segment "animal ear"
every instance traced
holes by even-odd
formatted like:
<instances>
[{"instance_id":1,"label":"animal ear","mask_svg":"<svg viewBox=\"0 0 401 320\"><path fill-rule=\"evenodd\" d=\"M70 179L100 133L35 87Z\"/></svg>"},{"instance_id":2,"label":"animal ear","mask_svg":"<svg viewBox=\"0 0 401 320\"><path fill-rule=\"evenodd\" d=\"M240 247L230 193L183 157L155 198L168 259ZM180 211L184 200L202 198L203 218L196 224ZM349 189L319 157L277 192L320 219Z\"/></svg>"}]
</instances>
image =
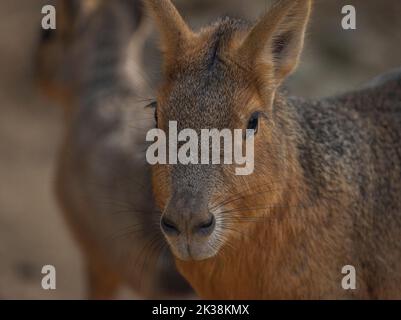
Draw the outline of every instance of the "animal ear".
<instances>
[{"instance_id":1,"label":"animal ear","mask_svg":"<svg viewBox=\"0 0 401 320\"><path fill-rule=\"evenodd\" d=\"M59 0L57 3L57 9L62 13L60 16L60 23L61 27L65 30L71 29L72 27L76 25L79 20L87 17L99 7L105 0Z\"/></svg>"},{"instance_id":2,"label":"animal ear","mask_svg":"<svg viewBox=\"0 0 401 320\"><path fill-rule=\"evenodd\" d=\"M306 28L310 13L312 0L278 0L262 18L251 30L238 50L237 54L241 63L254 64L250 66L254 68L259 64L262 63L269 65L273 71L275 84L279 85L288 75L294 71L298 63L303 46Z\"/></svg>"},{"instance_id":3,"label":"animal ear","mask_svg":"<svg viewBox=\"0 0 401 320\"><path fill-rule=\"evenodd\" d=\"M145 0L146 5L154 19L161 35L161 46L167 60L176 57L179 51L187 44L189 39L193 34L192 32L170 0Z\"/></svg>"},{"instance_id":4,"label":"animal ear","mask_svg":"<svg viewBox=\"0 0 401 320\"><path fill-rule=\"evenodd\" d=\"M63 10L67 11L71 16L77 16L82 13L87 14L91 12L101 5L101 3L105 1L103 0L61 0L61 4L63 8Z\"/></svg>"}]
</instances>

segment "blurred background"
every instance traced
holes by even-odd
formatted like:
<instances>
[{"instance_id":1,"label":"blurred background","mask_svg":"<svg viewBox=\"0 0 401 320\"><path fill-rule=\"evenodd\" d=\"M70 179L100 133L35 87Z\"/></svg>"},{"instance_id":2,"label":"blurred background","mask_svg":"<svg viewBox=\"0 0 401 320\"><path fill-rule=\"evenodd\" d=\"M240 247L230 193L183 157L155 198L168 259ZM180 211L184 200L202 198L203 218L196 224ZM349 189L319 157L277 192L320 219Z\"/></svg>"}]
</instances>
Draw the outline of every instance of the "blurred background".
<instances>
[{"instance_id":1,"label":"blurred background","mask_svg":"<svg viewBox=\"0 0 401 320\"><path fill-rule=\"evenodd\" d=\"M42 5L54 3L43 0L1 0L0 5L0 247L0 299L68 299L85 297L85 283L80 253L66 227L53 196L52 184L56 156L63 130L62 109L42 96L34 82L34 58L40 30ZM401 0L316 0L303 57L298 72L289 79L287 86L291 94L312 97L321 97L357 88L376 75L401 66ZM225 14L252 19L257 18L267 8L268 0L176 0L177 4L186 19L195 29ZM57 272L57 290L47 292L41 288L41 267L47 264L55 265ZM347 4L355 5L357 15L357 30L343 30L341 26L341 8ZM156 55L148 55L145 61L149 82L156 83L159 77L158 68L160 60ZM120 293L123 298L135 297L130 291Z\"/></svg>"}]
</instances>

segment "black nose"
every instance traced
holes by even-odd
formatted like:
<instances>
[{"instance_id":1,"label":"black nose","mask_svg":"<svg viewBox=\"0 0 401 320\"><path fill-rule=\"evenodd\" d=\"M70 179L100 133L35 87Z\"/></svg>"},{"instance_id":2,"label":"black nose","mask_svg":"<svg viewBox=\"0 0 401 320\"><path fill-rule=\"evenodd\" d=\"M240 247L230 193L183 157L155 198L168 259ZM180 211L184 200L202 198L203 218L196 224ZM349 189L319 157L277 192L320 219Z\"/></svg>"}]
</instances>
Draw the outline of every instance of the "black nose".
<instances>
[{"instance_id":1,"label":"black nose","mask_svg":"<svg viewBox=\"0 0 401 320\"><path fill-rule=\"evenodd\" d=\"M194 227L193 232L196 233L206 236L211 234L215 227L215 219L214 215L210 215L209 219L205 220L206 221L201 222Z\"/></svg>"},{"instance_id":2,"label":"black nose","mask_svg":"<svg viewBox=\"0 0 401 320\"><path fill-rule=\"evenodd\" d=\"M215 217L213 215L209 214L206 219L198 219L201 217L193 217L186 222L179 219L175 220L174 217L164 215L161 219L161 227L165 234L172 236L177 236L184 232L187 232L194 235L205 236L209 236L213 231L215 227L216 223Z\"/></svg>"},{"instance_id":3,"label":"black nose","mask_svg":"<svg viewBox=\"0 0 401 320\"><path fill-rule=\"evenodd\" d=\"M176 224L172 221L164 216L161 219L161 227L164 232L169 235L179 235L180 233L180 232Z\"/></svg>"}]
</instances>

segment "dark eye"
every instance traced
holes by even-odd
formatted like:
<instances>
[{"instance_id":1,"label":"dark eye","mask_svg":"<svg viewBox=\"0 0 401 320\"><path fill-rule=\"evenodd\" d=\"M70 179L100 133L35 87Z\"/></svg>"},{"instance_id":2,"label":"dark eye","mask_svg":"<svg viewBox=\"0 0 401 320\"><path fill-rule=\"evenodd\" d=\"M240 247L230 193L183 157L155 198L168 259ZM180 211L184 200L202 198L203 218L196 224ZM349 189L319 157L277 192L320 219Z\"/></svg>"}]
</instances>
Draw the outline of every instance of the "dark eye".
<instances>
[{"instance_id":1,"label":"dark eye","mask_svg":"<svg viewBox=\"0 0 401 320\"><path fill-rule=\"evenodd\" d=\"M258 130L259 121L260 113L261 112L253 112L248 122L247 129L254 130L254 134L256 134Z\"/></svg>"},{"instance_id":2,"label":"dark eye","mask_svg":"<svg viewBox=\"0 0 401 320\"><path fill-rule=\"evenodd\" d=\"M154 115L155 123L156 127L158 127L158 119L157 110L157 106L154 111Z\"/></svg>"},{"instance_id":3,"label":"dark eye","mask_svg":"<svg viewBox=\"0 0 401 320\"><path fill-rule=\"evenodd\" d=\"M147 107L154 109L154 116L156 127L158 127L158 123L157 108L157 102L155 101L146 106Z\"/></svg>"}]
</instances>

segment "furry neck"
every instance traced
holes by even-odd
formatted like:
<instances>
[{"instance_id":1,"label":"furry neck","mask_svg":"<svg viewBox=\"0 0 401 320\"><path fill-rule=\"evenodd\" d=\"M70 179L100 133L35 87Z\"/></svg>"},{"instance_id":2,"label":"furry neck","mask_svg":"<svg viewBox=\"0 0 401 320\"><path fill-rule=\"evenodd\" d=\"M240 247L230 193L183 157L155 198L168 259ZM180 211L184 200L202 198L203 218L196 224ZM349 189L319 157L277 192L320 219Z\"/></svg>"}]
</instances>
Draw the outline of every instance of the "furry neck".
<instances>
[{"instance_id":1,"label":"furry neck","mask_svg":"<svg viewBox=\"0 0 401 320\"><path fill-rule=\"evenodd\" d=\"M178 269L190 283L200 297L206 299L265 299L294 298L298 297L297 288L301 287L302 277L298 277L299 268L304 269L305 256L297 254L302 251L303 242L298 240L303 236L303 214L299 209L301 202L299 193L289 189L283 194L282 202L271 209L263 217L240 224L241 234L230 240L229 245L225 245L215 257L202 261L176 261ZM292 181L293 186L297 185L296 180ZM286 281L290 279L291 285Z\"/></svg>"}]
</instances>

